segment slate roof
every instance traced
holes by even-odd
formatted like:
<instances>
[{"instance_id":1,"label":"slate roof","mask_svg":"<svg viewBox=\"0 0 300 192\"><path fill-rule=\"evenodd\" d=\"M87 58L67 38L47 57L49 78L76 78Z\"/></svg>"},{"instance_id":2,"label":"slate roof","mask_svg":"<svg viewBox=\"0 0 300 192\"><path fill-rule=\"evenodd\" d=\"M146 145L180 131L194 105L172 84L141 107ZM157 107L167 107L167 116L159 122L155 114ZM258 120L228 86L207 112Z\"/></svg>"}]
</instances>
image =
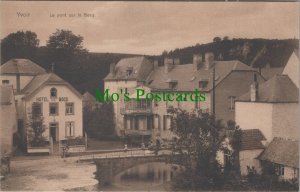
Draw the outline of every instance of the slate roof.
<instances>
[{"instance_id":1,"label":"slate roof","mask_svg":"<svg viewBox=\"0 0 300 192\"><path fill-rule=\"evenodd\" d=\"M259 129L251 129L247 130L242 130L241 143L241 150L250 150L259 149L263 149L265 148L262 142L262 141L266 140L266 139L262 133Z\"/></svg>"},{"instance_id":2,"label":"slate roof","mask_svg":"<svg viewBox=\"0 0 300 192\"><path fill-rule=\"evenodd\" d=\"M115 69L115 76L111 73L108 74L108 75L103 79L107 81L110 80L130 80L145 81L145 80L149 74L153 69L153 63L145 57L143 56L138 56L140 57L136 57L124 58L122 59L116 64ZM127 70L128 68L132 69L132 73L128 76L127 75Z\"/></svg>"},{"instance_id":3,"label":"slate roof","mask_svg":"<svg viewBox=\"0 0 300 192\"><path fill-rule=\"evenodd\" d=\"M296 141L286 140L278 138L274 138L272 141L263 152L259 155L258 159L263 160L269 161L275 163L280 164L291 167L299 168L299 141Z\"/></svg>"},{"instance_id":4,"label":"slate roof","mask_svg":"<svg viewBox=\"0 0 300 192\"><path fill-rule=\"evenodd\" d=\"M81 98L83 96L67 82L55 74L53 73L48 73L36 76L22 89L21 94L27 95L24 97L26 98L30 96L38 90L45 85L65 85L69 87L75 94Z\"/></svg>"},{"instance_id":5,"label":"slate roof","mask_svg":"<svg viewBox=\"0 0 300 192\"><path fill-rule=\"evenodd\" d=\"M13 101L14 103L13 98L13 87L10 85L1 85L0 88L0 104L3 105L10 105Z\"/></svg>"},{"instance_id":6,"label":"slate roof","mask_svg":"<svg viewBox=\"0 0 300 192\"><path fill-rule=\"evenodd\" d=\"M289 77L288 75L275 75L274 77L267 81L259 85L258 92L258 98L257 102L274 103L298 103L299 99L299 90ZM250 101L250 91L240 97L237 101L251 102Z\"/></svg>"},{"instance_id":7,"label":"slate roof","mask_svg":"<svg viewBox=\"0 0 300 192\"><path fill-rule=\"evenodd\" d=\"M8 61L2 65L1 64L0 70L1 74L15 74L32 75L37 75L46 73L45 69L44 69L35 63L30 60L26 59L11 59Z\"/></svg>"},{"instance_id":8,"label":"slate roof","mask_svg":"<svg viewBox=\"0 0 300 192\"><path fill-rule=\"evenodd\" d=\"M146 84L149 87L153 90L169 90L169 81L177 81L178 83L175 91L193 91L199 87L199 80L208 80L208 83L206 87L201 90L204 91L211 91L213 84L211 80L212 79L213 67L208 70L200 69L196 71L194 65L195 64L185 64L183 65L174 65L173 69L167 73L164 72L164 66L158 68L153 71L147 79ZM216 86L228 75L233 71L256 71L256 70L244 64L237 60L231 61L215 61L214 68L215 66L215 74Z\"/></svg>"},{"instance_id":9,"label":"slate roof","mask_svg":"<svg viewBox=\"0 0 300 192\"><path fill-rule=\"evenodd\" d=\"M282 73L284 69L284 67L278 67L276 68L261 68L260 71L261 71L261 75L267 80L271 79L273 77L278 74L282 74Z\"/></svg>"}]
</instances>

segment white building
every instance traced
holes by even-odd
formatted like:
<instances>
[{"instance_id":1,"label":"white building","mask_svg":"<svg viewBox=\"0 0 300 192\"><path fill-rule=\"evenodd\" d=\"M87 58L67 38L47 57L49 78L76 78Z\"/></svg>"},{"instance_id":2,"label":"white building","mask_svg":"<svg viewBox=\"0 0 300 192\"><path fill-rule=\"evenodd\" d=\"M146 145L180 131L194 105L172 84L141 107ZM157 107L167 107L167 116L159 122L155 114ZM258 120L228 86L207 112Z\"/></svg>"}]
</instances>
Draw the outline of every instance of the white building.
<instances>
[{"instance_id":1,"label":"white building","mask_svg":"<svg viewBox=\"0 0 300 192\"><path fill-rule=\"evenodd\" d=\"M252 129L259 129L263 133L269 143L274 137L281 137L281 138L297 140L299 137L298 123L299 117L299 91L297 87L287 75L276 75L266 82L260 85L256 84L251 87L251 91L240 97L235 103L235 118L236 124L240 126L243 130Z\"/></svg>"},{"instance_id":2,"label":"white building","mask_svg":"<svg viewBox=\"0 0 300 192\"><path fill-rule=\"evenodd\" d=\"M53 73L46 73L46 71L31 61L26 59L11 59L0 67L2 84L9 84L13 86L15 91L15 97L17 105L17 109L18 129L25 142L27 138L27 125L31 115L41 114L44 119L44 123L46 127L46 132L45 130L44 135L50 142L51 138L54 142L83 135L82 112L82 95L77 91L68 83Z\"/></svg>"},{"instance_id":3,"label":"white building","mask_svg":"<svg viewBox=\"0 0 300 192\"><path fill-rule=\"evenodd\" d=\"M1 84L0 89L0 117L1 132L0 137L1 145L1 156L6 155L11 155L14 151L17 145L16 137L17 129L17 115L14 96L12 86L6 85L2 86Z\"/></svg>"},{"instance_id":4,"label":"white building","mask_svg":"<svg viewBox=\"0 0 300 192\"><path fill-rule=\"evenodd\" d=\"M105 89L109 89L110 94L115 93L120 93L121 88L123 92L133 93L137 87L145 82L148 75L153 69L153 65L150 60L144 57L134 57L130 58L121 59L116 65L112 64L110 68L110 73L106 76L104 85ZM124 118L131 122L131 126L133 130L137 130L132 134L135 135L149 137L151 136L150 126L148 131L142 130L139 131L137 126L134 125L142 124L146 117L150 115L150 114L144 111L134 112L132 113L125 110L124 106L123 97L121 97L118 102L113 103L115 115L115 129L118 136L123 136L126 134L125 132L124 125L127 125L126 121ZM132 118L129 120L129 115ZM142 105L140 108L142 109ZM130 135L132 133L128 133Z\"/></svg>"},{"instance_id":5,"label":"white building","mask_svg":"<svg viewBox=\"0 0 300 192\"><path fill-rule=\"evenodd\" d=\"M291 55L282 73L288 75L295 85L299 88L299 80L300 82L299 75L299 50L294 50Z\"/></svg>"},{"instance_id":6,"label":"white building","mask_svg":"<svg viewBox=\"0 0 300 192\"><path fill-rule=\"evenodd\" d=\"M248 175L248 168L254 168L259 174L261 170L261 163L270 163L275 166L276 172L280 177L280 178L285 180L298 179L299 165L299 149L298 145L299 139L299 90L297 87L288 75L277 75L260 85L256 81L252 84L249 92L242 96L235 102L236 110L235 116L236 122L242 129L242 143L257 147L243 148L242 146L240 153L240 159L241 175ZM255 136L253 136L251 140L243 135L247 132L256 132ZM261 136L257 136L258 131L262 133ZM263 135L266 139L260 139Z\"/></svg>"}]
</instances>

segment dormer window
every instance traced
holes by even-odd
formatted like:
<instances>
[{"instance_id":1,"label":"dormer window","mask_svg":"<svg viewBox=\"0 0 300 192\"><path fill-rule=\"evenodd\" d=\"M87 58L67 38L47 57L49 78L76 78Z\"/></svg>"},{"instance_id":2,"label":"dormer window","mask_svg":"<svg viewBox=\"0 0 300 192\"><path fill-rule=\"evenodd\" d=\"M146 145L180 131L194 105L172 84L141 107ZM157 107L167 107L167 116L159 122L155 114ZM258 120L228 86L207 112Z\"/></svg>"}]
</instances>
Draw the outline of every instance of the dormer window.
<instances>
[{"instance_id":1,"label":"dormer window","mask_svg":"<svg viewBox=\"0 0 300 192\"><path fill-rule=\"evenodd\" d=\"M176 82L178 81L172 81L170 82L169 83L169 88L171 89L175 89L176 88L178 83Z\"/></svg>"},{"instance_id":2,"label":"dormer window","mask_svg":"<svg viewBox=\"0 0 300 192\"><path fill-rule=\"evenodd\" d=\"M50 93L50 97L53 97L51 98L56 97L57 97L57 89L55 88L51 88Z\"/></svg>"},{"instance_id":3,"label":"dormer window","mask_svg":"<svg viewBox=\"0 0 300 192\"><path fill-rule=\"evenodd\" d=\"M167 78L166 83L168 83L169 87L169 89L176 89L177 87L178 81L176 80L168 79Z\"/></svg>"},{"instance_id":4,"label":"dormer window","mask_svg":"<svg viewBox=\"0 0 300 192\"><path fill-rule=\"evenodd\" d=\"M132 67L128 67L126 71L126 75L127 77L131 75L133 71L133 68Z\"/></svg>"},{"instance_id":5,"label":"dormer window","mask_svg":"<svg viewBox=\"0 0 300 192\"><path fill-rule=\"evenodd\" d=\"M204 80L200 80L199 83L199 88L201 89L206 88L206 87L208 84L208 79L202 79Z\"/></svg>"}]
</instances>

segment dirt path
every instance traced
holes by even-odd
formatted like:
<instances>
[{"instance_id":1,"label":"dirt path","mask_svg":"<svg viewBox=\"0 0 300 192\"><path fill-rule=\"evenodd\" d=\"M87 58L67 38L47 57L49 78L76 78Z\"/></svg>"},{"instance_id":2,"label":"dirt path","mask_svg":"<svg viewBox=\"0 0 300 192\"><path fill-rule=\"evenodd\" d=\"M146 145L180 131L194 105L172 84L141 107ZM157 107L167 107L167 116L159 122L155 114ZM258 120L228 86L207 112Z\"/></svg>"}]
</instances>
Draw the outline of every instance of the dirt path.
<instances>
[{"instance_id":1,"label":"dirt path","mask_svg":"<svg viewBox=\"0 0 300 192\"><path fill-rule=\"evenodd\" d=\"M19 159L11 161L11 173L6 177L4 181L1 181L1 191L5 190L11 190L15 191L22 190L46 191L63 190L87 186L98 184L96 179L95 181L93 173L96 171L96 166L90 163L77 163L78 157L69 158L63 159L59 157L48 157L50 158L34 159L29 159L21 160Z\"/></svg>"}]
</instances>

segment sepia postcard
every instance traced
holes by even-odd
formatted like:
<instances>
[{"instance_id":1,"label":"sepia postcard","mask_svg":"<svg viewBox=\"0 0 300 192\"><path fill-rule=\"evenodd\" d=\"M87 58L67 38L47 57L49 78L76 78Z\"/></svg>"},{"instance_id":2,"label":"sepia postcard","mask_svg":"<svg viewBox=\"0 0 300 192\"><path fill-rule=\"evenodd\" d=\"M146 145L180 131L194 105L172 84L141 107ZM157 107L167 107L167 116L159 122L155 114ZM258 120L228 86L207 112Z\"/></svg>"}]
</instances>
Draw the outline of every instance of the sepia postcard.
<instances>
[{"instance_id":1,"label":"sepia postcard","mask_svg":"<svg viewBox=\"0 0 300 192\"><path fill-rule=\"evenodd\" d=\"M1 43L0 89L1 191L299 191L299 1L236 1L1 1L0 33Z\"/></svg>"}]
</instances>

